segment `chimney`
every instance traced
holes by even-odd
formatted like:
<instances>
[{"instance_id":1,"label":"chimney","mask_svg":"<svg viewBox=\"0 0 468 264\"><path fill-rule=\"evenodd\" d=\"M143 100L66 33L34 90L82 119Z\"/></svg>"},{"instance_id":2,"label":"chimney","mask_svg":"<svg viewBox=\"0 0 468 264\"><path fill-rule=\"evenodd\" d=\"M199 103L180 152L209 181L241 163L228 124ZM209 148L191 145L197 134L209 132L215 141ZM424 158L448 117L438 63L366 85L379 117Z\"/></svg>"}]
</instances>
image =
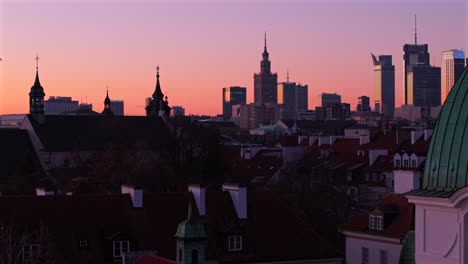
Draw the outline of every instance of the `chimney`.
<instances>
[{"instance_id":1,"label":"chimney","mask_svg":"<svg viewBox=\"0 0 468 264\"><path fill-rule=\"evenodd\" d=\"M235 208L239 219L247 219L247 188L240 185L240 184L227 183L222 185L223 191L228 191L230 195Z\"/></svg>"},{"instance_id":2,"label":"chimney","mask_svg":"<svg viewBox=\"0 0 468 264\"><path fill-rule=\"evenodd\" d=\"M53 189L45 187L37 187L36 190L36 196L47 196L54 195L55 193L55 191Z\"/></svg>"},{"instance_id":3,"label":"chimney","mask_svg":"<svg viewBox=\"0 0 468 264\"><path fill-rule=\"evenodd\" d=\"M121 188L121 193L124 194L130 194L132 201L133 207L136 208L142 208L143 206L143 191L141 188L129 185L122 185Z\"/></svg>"},{"instance_id":4,"label":"chimney","mask_svg":"<svg viewBox=\"0 0 468 264\"><path fill-rule=\"evenodd\" d=\"M411 131L411 144L415 144L418 139L424 134L426 133L423 131Z\"/></svg>"},{"instance_id":5,"label":"chimney","mask_svg":"<svg viewBox=\"0 0 468 264\"><path fill-rule=\"evenodd\" d=\"M194 198L200 216L205 216L206 214L206 188L198 184L190 184L188 187L188 191L191 192Z\"/></svg>"}]
</instances>

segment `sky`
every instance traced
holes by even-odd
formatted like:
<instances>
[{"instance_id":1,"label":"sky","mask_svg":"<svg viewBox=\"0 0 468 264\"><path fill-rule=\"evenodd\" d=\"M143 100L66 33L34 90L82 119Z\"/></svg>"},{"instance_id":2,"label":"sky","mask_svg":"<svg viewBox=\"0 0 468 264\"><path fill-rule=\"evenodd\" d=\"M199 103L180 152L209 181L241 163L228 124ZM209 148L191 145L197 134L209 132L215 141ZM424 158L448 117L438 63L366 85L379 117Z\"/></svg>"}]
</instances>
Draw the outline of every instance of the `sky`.
<instances>
[{"instance_id":1,"label":"sky","mask_svg":"<svg viewBox=\"0 0 468 264\"><path fill-rule=\"evenodd\" d=\"M253 102L253 74L259 71L264 34L267 33L272 71L278 73L278 82L286 81L286 73L289 69L290 81L309 85L309 108L313 109L317 104L317 95L324 92L336 92L355 109L358 96L367 95L373 100L373 68L370 53L392 55L395 66L396 106L402 105L402 46L406 43L414 43L414 14L418 16L418 43L428 43L432 65L441 66L441 51L457 48L468 51L468 3L464 0L216 0L207 1L171 0L133 0L59 0L0 0L0 75L0 114L28 113L28 94L35 78L36 54L40 57L39 64L40 80L47 96L71 96L76 100L93 104L94 111L102 111L107 85L111 99L125 100L125 115L144 115L145 98L152 96L156 81L156 65L160 66L160 80L163 92L168 96L170 105L180 105L186 108L186 114L205 114L214 115L222 113L222 87L247 86L247 102Z\"/></svg>"}]
</instances>

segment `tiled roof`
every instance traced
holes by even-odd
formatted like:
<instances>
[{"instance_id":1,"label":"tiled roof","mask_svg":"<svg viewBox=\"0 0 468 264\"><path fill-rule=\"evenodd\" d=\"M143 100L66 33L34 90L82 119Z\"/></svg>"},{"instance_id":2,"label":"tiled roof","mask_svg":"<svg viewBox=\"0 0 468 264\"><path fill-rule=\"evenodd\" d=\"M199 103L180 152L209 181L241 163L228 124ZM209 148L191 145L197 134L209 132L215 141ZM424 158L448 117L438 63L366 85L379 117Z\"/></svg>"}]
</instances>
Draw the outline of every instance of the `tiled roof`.
<instances>
[{"instance_id":1,"label":"tiled roof","mask_svg":"<svg viewBox=\"0 0 468 264\"><path fill-rule=\"evenodd\" d=\"M111 117L83 115L45 115L45 124L40 124L36 122L29 116L28 117L32 124L34 129L41 141L47 151L55 151L94 150L104 148L106 145L114 143L123 144L133 144L140 142L153 148L157 148L171 141L171 137L168 130L161 117L131 116L117 116Z\"/></svg>"},{"instance_id":2,"label":"tiled roof","mask_svg":"<svg viewBox=\"0 0 468 264\"><path fill-rule=\"evenodd\" d=\"M176 261L171 260L158 256L147 254L146 254L137 259L133 264L176 264Z\"/></svg>"},{"instance_id":3,"label":"tiled roof","mask_svg":"<svg viewBox=\"0 0 468 264\"><path fill-rule=\"evenodd\" d=\"M414 153L419 156L426 156L429 149L429 146L431 141L431 137L426 140L425 141L424 136L422 136L413 144L412 144L408 141L399 148L400 150L410 154Z\"/></svg>"},{"instance_id":4,"label":"tiled roof","mask_svg":"<svg viewBox=\"0 0 468 264\"><path fill-rule=\"evenodd\" d=\"M344 224L340 226L340 230L358 232L380 236L386 236L404 239L410 230L414 228L414 204L408 203L407 198L399 194L393 194L383 199L380 210L385 210L386 207L393 205L398 206L398 212L395 216L386 218L384 220L385 226L382 231L374 230L369 229L369 213L363 214L349 223Z\"/></svg>"}]
</instances>

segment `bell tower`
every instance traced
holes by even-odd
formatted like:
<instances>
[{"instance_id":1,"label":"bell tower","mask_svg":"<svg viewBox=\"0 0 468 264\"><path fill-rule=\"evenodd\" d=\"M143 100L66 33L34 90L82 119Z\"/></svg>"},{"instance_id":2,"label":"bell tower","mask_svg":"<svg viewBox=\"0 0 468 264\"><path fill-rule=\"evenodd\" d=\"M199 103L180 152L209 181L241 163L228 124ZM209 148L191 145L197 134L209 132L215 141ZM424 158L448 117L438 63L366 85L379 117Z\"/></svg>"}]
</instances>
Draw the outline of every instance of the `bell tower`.
<instances>
[{"instance_id":1,"label":"bell tower","mask_svg":"<svg viewBox=\"0 0 468 264\"><path fill-rule=\"evenodd\" d=\"M40 57L36 56L36 75L34 84L31 88L29 95L29 102L30 114L35 121L41 124L45 122L44 99L45 95L44 90L40 83L38 73L38 64L39 58Z\"/></svg>"}]
</instances>

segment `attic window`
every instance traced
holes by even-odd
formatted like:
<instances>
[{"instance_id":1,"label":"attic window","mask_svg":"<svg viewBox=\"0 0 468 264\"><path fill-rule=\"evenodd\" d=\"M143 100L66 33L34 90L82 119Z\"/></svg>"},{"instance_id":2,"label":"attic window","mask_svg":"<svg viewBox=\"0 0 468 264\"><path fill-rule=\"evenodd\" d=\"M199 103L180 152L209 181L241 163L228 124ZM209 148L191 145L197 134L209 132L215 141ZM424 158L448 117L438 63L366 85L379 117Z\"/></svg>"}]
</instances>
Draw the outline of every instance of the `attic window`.
<instances>
[{"instance_id":1,"label":"attic window","mask_svg":"<svg viewBox=\"0 0 468 264\"><path fill-rule=\"evenodd\" d=\"M80 240L79 243L79 247L82 248L87 248L88 246L88 241L86 240Z\"/></svg>"},{"instance_id":2,"label":"attic window","mask_svg":"<svg viewBox=\"0 0 468 264\"><path fill-rule=\"evenodd\" d=\"M383 230L383 216L370 215L369 218L369 229L378 230Z\"/></svg>"},{"instance_id":3,"label":"attic window","mask_svg":"<svg viewBox=\"0 0 468 264\"><path fill-rule=\"evenodd\" d=\"M412 159L411 162L411 166L412 168L416 168L417 167L417 163L416 159Z\"/></svg>"},{"instance_id":4,"label":"attic window","mask_svg":"<svg viewBox=\"0 0 468 264\"><path fill-rule=\"evenodd\" d=\"M236 235L232 236L229 236L229 251L238 251L242 250L242 236Z\"/></svg>"},{"instance_id":5,"label":"attic window","mask_svg":"<svg viewBox=\"0 0 468 264\"><path fill-rule=\"evenodd\" d=\"M408 159L404 159L403 162L403 166L405 167L409 167L409 160Z\"/></svg>"},{"instance_id":6,"label":"attic window","mask_svg":"<svg viewBox=\"0 0 468 264\"><path fill-rule=\"evenodd\" d=\"M395 167L401 167L401 160L398 158L396 158L395 161Z\"/></svg>"},{"instance_id":7,"label":"attic window","mask_svg":"<svg viewBox=\"0 0 468 264\"><path fill-rule=\"evenodd\" d=\"M129 242L128 240L124 240L122 241L113 241L113 256L116 257L120 257L125 253L129 252L130 247L129 246Z\"/></svg>"}]
</instances>

